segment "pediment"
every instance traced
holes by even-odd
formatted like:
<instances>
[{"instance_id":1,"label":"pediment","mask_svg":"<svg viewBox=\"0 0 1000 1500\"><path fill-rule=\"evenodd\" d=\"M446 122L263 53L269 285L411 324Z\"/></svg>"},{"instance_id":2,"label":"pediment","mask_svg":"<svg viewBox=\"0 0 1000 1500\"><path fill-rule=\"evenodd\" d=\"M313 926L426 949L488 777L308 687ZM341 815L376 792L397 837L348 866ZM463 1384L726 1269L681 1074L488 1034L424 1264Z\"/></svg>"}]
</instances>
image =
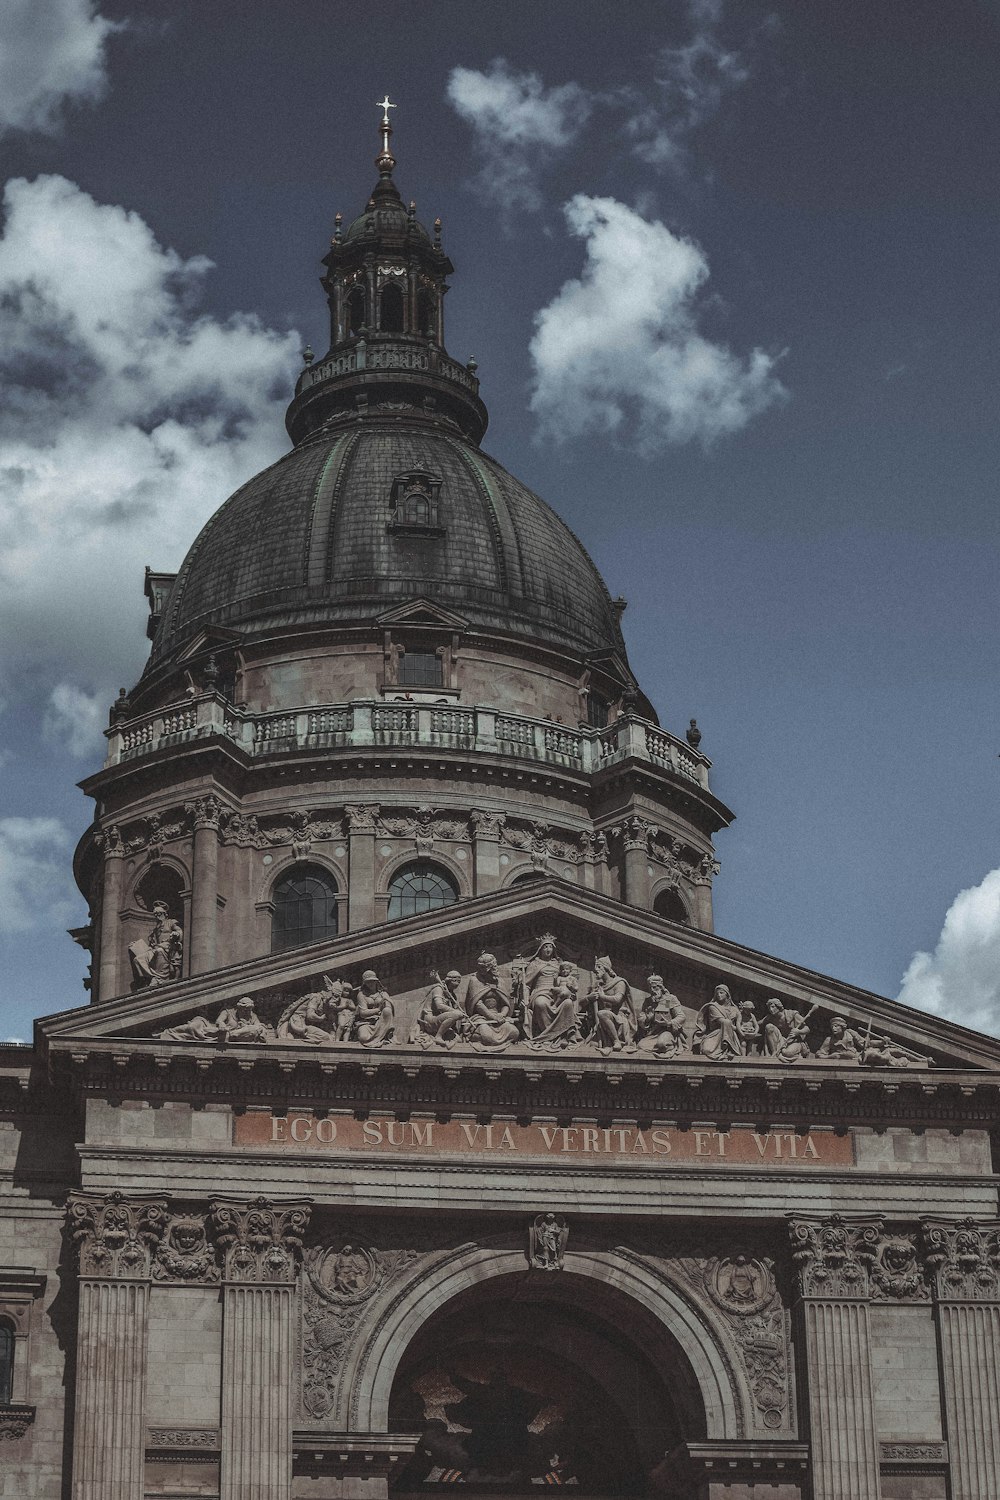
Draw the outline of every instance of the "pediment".
<instances>
[{"instance_id":1,"label":"pediment","mask_svg":"<svg viewBox=\"0 0 1000 1500\"><path fill-rule=\"evenodd\" d=\"M184 647L177 657L178 662L193 660L210 648L217 648L234 644L243 638L241 632L220 626L212 625L199 631Z\"/></svg>"},{"instance_id":2,"label":"pediment","mask_svg":"<svg viewBox=\"0 0 1000 1500\"><path fill-rule=\"evenodd\" d=\"M287 1058L297 1053L342 1059L476 1064L509 1058L523 1068L542 1058L589 1069L641 1063L652 1069L775 1070L792 1074L833 1070L900 1076L932 1070L1000 1070L1000 1042L796 966L548 878L413 917L93 1006L49 1017L37 1023L42 1044L60 1050L88 1044L160 1044L170 1052L247 1047ZM496 974L477 960L485 950L496 957Z\"/></svg>"},{"instance_id":3,"label":"pediment","mask_svg":"<svg viewBox=\"0 0 1000 1500\"><path fill-rule=\"evenodd\" d=\"M382 626L404 625L417 626L446 627L451 630L465 630L469 623L465 617L447 609L430 599L423 597L407 602L384 612L377 617L377 623Z\"/></svg>"}]
</instances>

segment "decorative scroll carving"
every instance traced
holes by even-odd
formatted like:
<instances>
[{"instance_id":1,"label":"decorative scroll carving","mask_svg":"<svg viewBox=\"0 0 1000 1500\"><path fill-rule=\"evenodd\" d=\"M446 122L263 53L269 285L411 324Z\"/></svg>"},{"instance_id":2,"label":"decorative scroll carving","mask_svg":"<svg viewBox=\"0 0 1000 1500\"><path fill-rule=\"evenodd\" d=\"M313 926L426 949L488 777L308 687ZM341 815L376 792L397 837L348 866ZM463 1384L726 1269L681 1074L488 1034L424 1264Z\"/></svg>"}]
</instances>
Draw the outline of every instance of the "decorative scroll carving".
<instances>
[{"instance_id":1,"label":"decorative scroll carving","mask_svg":"<svg viewBox=\"0 0 1000 1500\"><path fill-rule=\"evenodd\" d=\"M210 1209L211 1230L217 1245L222 1253L226 1280L242 1282L288 1282L294 1280L302 1256L302 1241L309 1222L310 1204L305 1201L274 1203L262 1196L248 1202L229 1202L218 1199L212 1201Z\"/></svg>"},{"instance_id":2,"label":"decorative scroll carving","mask_svg":"<svg viewBox=\"0 0 1000 1500\"><path fill-rule=\"evenodd\" d=\"M118 1191L104 1198L96 1198L80 1195L71 1197L67 1206L67 1226L78 1252L79 1272L82 1277L108 1279L142 1279L150 1275L152 1257L163 1235L167 1222L166 1200L162 1198L127 1197Z\"/></svg>"},{"instance_id":3,"label":"decorative scroll carving","mask_svg":"<svg viewBox=\"0 0 1000 1500\"><path fill-rule=\"evenodd\" d=\"M174 981L180 977L183 952L183 928L170 914L166 902L156 901L153 905L154 924L146 938L140 938L129 945L128 951L136 988L152 988Z\"/></svg>"},{"instance_id":4,"label":"decorative scroll carving","mask_svg":"<svg viewBox=\"0 0 1000 1500\"><path fill-rule=\"evenodd\" d=\"M1000 1220L978 1221L969 1218L956 1222L927 1218L921 1222L926 1263L932 1276L935 1293L939 1300L978 1301L1000 1300Z\"/></svg>"},{"instance_id":5,"label":"decorative scroll carving","mask_svg":"<svg viewBox=\"0 0 1000 1500\"><path fill-rule=\"evenodd\" d=\"M928 1299L930 1293L923 1267L919 1259L916 1236L908 1232L887 1231L882 1235L870 1266L870 1293L874 1301L895 1300L912 1301Z\"/></svg>"},{"instance_id":6,"label":"decorative scroll carving","mask_svg":"<svg viewBox=\"0 0 1000 1500\"><path fill-rule=\"evenodd\" d=\"M528 1257L530 1266L534 1269L549 1271L563 1270L569 1227L565 1218L557 1217L554 1212L548 1211L535 1217L528 1231Z\"/></svg>"},{"instance_id":7,"label":"decorative scroll carving","mask_svg":"<svg viewBox=\"0 0 1000 1500\"><path fill-rule=\"evenodd\" d=\"M347 1244L340 1248L318 1247L309 1250L305 1257L303 1375L302 1402L307 1413L314 1418L326 1417L333 1404L343 1353L364 1314L368 1303L382 1287L418 1256L414 1249L385 1252L364 1246Z\"/></svg>"},{"instance_id":8,"label":"decorative scroll carving","mask_svg":"<svg viewBox=\"0 0 1000 1500\"><path fill-rule=\"evenodd\" d=\"M36 1407L20 1404L8 1404L0 1408L0 1442L21 1440L35 1420Z\"/></svg>"},{"instance_id":9,"label":"decorative scroll carving","mask_svg":"<svg viewBox=\"0 0 1000 1500\"><path fill-rule=\"evenodd\" d=\"M802 1295L830 1298L863 1298L868 1296L870 1272L878 1254L883 1222L879 1219L848 1221L838 1214L821 1219L794 1219L789 1222L793 1260L798 1268Z\"/></svg>"},{"instance_id":10,"label":"decorative scroll carving","mask_svg":"<svg viewBox=\"0 0 1000 1500\"><path fill-rule=\"evenodd\" d=\"M214 1250L208 1239L205 1215L175 1215L170 1221L163 1239L158 1246L152 1264L152 1278L157 1281L173 1281L185 1283L213 1283L219 1281L220 1273Z\"/></svg>"}]
</instances>

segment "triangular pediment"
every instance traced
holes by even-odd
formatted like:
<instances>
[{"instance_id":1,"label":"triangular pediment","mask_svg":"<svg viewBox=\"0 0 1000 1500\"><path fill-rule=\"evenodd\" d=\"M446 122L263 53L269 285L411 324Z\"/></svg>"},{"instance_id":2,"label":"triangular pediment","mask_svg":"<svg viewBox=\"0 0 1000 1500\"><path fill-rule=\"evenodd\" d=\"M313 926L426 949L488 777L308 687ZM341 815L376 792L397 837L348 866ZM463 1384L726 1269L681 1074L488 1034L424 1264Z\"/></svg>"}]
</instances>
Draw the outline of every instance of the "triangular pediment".
<instances>
[{"instance_id":1,"label":"triangular pediment","mask_svg":"<svg viewBox=\"0 0 1000 1500\"><path fill-rule=\"evenodd\" d=\"M451 630L464 631L468 626L468 620L463 616L446 609L431 599L421 597L392 608L377 616L377 623L382 626L404 625L415 626L446 627Z\"/></svg>"},{"instance_id":2,"label":"triangular pediment","mask_svg":"<svg viewBox=\"0 0 1000 1500\"><path fill-rule=\"evenodd\" d=\"M248 1048L288 1058L297 1053L417 1066L423 1062L533 1066L536 1060L573 1067L761 1071L813 1078L831 1070L901 1078L946 1070L1000 1070L1000 1042L761 953L548 878L427 913L97 1005L53 1015L37 1023L42 1045L62 1051L81 1045L156 1044L171 1052ZM497 958L495 979L476 963L485 950ZM379 980L363 988L368 971Z\"/></svg>"},{"instance_id":3,"label":"triangular pediment","mask_svg":"<svg viewBox=\"0 0 1000 1500\"><path fill-rule=\"evenodd\" d=\"M188 641L178 655L177 660L181 662L193 660L210 648L218 648L234 644L243 639L240 632L220 626L210 625L200 631Z\"/></svg>"}]
</instances>

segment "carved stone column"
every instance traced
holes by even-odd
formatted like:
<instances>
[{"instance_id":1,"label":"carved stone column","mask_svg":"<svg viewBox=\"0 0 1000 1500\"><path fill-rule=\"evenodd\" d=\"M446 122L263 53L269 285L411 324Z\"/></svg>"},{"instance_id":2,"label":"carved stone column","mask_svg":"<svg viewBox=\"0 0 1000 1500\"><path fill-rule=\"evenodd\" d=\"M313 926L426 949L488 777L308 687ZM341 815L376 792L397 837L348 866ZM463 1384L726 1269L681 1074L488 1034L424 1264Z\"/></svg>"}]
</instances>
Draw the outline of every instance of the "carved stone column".
<instances>
[{"instance_id":1,"label":"carved stone column","mask_svg":"<svg viewBox=\"0 0 1000 1500\"><path fill-rule=\"evenodd\" d=\"M103 852L103 871L97 992L92 997L93 1001L107 1000L119 993L120 931L120 914L123 902L124 864L124 847L118 828L112 825L100 835Z\"/></svg>"},{"instance_id":2,"label":"carved stone column","mask_svg":"<svg viewBox=\"0 0 1000 1500\"><path fill-rule=\"evenodd\" d=\"M302 1242L310 1212L308 1202L272 1203L262 1197L248 1203L218 1199L210 1204L213 1233L223 1256L224 1276L221 1464L221 1500L290 1500L292 1477L293 1373L293 1330L296 1281L301 1260Z\"/></svg>"},{"instance_id":3,"label":"carved stone column","mask_svg":"<svg viewBox=\"0 0 1000 1500\"><path fill-rule=\"evenodd\" d=\"M869 1315L869 1270L878 1246L882 1224L879 1219L849 1220L836 1216L824 1218L797 1218L789 1222L794 1259L799 1271L801 1321L805 1353L809 1404L813 1500L880 1500L879 1459L871 1363Z\"/></svg>"},{"instance_id":4,"label":"carved stone column","mask_svg":"<svg viewBox=\"0 0 1000 1500\"><path fill-rule=\"evenodd\" d=\"M213 969L216 964L218 906L218 867L219 825L222 806L215 794L209 793L186 806L193 822L193 861L191 915L190 974L204 973Z\"/></svg>"},{"instance_id":5,"label":"carved stone column","mask_svg":"<svg viewBox=\"0 0 1000 1500\"><path fill-rule=\"evenodd\" d=\"M352 931L373 924L377 919L375 899L375 837L378 806L364 804L345 806L345 815L348 831L349 855L348 928Z\"/></svg>"},{"instance_id":6,"label":"carved stone column","mask_svg":"<svg viewBox=\"0 0 1000 1500\"><path fill-rule=\"evenodd\" d=\"M1000 1494L1000 1220L954 1222L928 1218L922 1221L925 1251L936 1308L951 1477L951 1500L995 1500Z\"/></svg>"},{"instance_id":7,"label":"carved stone column","mask_svg":"<svg viewBox=\"0 0 1000 1500\"><path fill-rule=\"evenodd\" d=\"M72 1490L74 1500L142 1500L144 1489L146 1349L151 1258L166 1223L166 1199L114 1193L106 1198L73 1195L67 1207L67 1224L78 1251L80 1272Z\"/></svg>"},{"instance_id":8,"label":"carved stone column","mask_svg":"<svg viewBox=\"0 0 1000 1500\"><path fill-rule=\"evenodd\" d=\"M649 873L649 848L650 826L647 820L637 815L633 815L626 820L622 830L624 855L623 882L623 899L629 905L643 909L649 909L650 878Z\"/></svg>"}]
</instances>

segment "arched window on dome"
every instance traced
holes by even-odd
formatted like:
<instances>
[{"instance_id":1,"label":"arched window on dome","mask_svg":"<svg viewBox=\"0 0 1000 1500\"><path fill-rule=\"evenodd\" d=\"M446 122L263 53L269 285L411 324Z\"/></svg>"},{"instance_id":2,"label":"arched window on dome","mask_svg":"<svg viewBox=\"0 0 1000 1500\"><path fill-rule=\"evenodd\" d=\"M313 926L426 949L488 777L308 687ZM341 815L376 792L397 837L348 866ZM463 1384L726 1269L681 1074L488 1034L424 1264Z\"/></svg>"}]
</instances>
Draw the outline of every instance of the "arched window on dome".
<instances>
[{"instance_id":1,"label":"arched window on dome","mask_svg":"<svg viewBox=\"0 0 1000 1500\"><path fill-rule=\"evenodd\" d=\"M439 866L427 860L411 862L399 870L390 883L387 916L390 921L448 906L457 902L459 898L457 887L448 873Z\"/></svg>"},{"instance_id":2,"label":"arched window on dome","mask_svg":"<svg viewBox=\"0 0 1000 1500\"><path fill-rule=\"evenodd\" d=\"M402 290L394 283L388 283L382 289L380 297L380 331L388 333L402 333L404 329L404 302Z\"/></svg>"},{"instance_id":3,"label":"arched window on dome","mask_svg":"<svg viewBox=\"0 0 1000 1500\"><path fill-rule=\"evenodd\" d=\"M357 284L349 294L347 301L347 319L348 331L350 335L359 335L366 324L365 305L365 292L363 286Z\"/></svg>"},{"instance_id":4,"label":"arched window on dome","mask_svg":"<svg viewBox=\"0 0 1000 1500\"><path fill-rule=\"evenodd\" d=\"M656 914L669 920L690 925L690 915L681 897L675 889L664 889L654 900L653 909Z\"/></svg>"},{"instance_id":5,"label":"arched window on dome","mask_svg":"<svg viewBox=\"0 0 1000 1500\"><path fill-rule=\"evenodd\" d=\"M276 882L272 896L272 929L271 950L275 952L328 940L338 934L337 883L326 870L310 863L295 866Z\"/></svg>"},{"instance_id":6,"label":"arched window on dome","mask_svg":"<svg viewBox=\"0 0 1000 1500\"><path fill-rule=\"evenodd\" d=\"M10 1404L12 1400L14 1367L15 1338L13 1325L9 1319L0 1318L0 1407Z\"/></svg>"}]
</instances>

